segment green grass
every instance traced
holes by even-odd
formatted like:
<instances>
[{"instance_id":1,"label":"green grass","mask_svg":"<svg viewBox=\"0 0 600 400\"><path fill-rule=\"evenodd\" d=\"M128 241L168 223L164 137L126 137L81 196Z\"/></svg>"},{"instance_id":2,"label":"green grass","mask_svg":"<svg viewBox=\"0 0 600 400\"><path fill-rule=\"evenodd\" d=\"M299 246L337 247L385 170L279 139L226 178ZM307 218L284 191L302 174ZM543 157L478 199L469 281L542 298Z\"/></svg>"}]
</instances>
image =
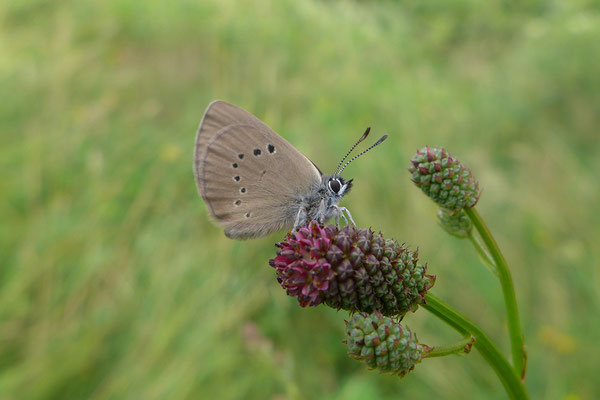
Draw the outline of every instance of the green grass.
<instances>
[{"instance_id":1,"label":"green grass","mask_svg":"<svg viewBox=\"0 0 600 400\"><path fill-rule=\"evenodd\" d=\"M322 307L301 310L278 286L268 262L282 233L258 240L234 243L209 221L192 179L192 156L195 131L206 105L215 98L226 99L256 114L328 172L368 125L375 136L389 133L388 142L348 168L344 176L355 178L355 188L344 202L360 226L371 226L416 248L438 280L433 292L479 323L508 355L501 289L467 243L448 236L436 226L435 207L408 180L407 161L423 145L442 145L471 168L484 189L478 208L499 241L513 272L529 357L528 386L533 398L574 400L600 398L597 375L600 352L599 248L600 236L600 8L596 2L357 1L184 1L172 2L111 0L94 2L27 0L0 4L0 194L0 399L126 398L311 399L505 398L499 381L478 354L425 361L403 380L369 371L346 355L342 336L346 314ZM404 320L430 346L454 341L457 335L428 313L420 310Z\"/></svg>"}]
</instances>

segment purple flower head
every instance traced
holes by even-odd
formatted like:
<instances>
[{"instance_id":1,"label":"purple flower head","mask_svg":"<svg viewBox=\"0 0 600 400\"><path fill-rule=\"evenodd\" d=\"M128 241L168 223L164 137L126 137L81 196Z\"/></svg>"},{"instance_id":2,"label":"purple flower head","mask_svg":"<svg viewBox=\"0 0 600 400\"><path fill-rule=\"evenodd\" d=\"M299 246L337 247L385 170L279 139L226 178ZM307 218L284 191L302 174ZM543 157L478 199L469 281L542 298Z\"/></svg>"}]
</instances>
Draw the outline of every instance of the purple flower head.
<instances>
[{"instance_id":1,"label":"purple flower head","mask_svg":"<svg viewBox=\"0 0 600 400\"><path fill-rule=\"evenodd\" d=\"M300 228L297 232L289 233L284 241L277 244L278 250L275 258L270 260L270 265L275 268L279 282L289 295L296 297L301 306L314 306L324 303L336 309L368 312L379 311L385 315L403 315L409 311L415 311L419 304L424 303L425 293L434 285L435 277L426 274L426 265L418 264L418 253L408 250L405 246L372 231L348 225L341 229L331 225L323 226L312 220L308 225Z\"/></svg>"}]
</instances>

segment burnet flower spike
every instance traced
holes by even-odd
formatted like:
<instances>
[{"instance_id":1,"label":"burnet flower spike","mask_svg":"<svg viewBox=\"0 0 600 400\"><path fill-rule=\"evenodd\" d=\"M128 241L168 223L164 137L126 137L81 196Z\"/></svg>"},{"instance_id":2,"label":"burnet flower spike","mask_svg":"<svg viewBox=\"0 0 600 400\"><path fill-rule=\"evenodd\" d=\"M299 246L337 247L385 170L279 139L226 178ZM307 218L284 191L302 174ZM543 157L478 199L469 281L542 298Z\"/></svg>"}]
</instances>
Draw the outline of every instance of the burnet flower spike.
<instances>
[{"instance_id":1,"label":"burnet flower spike","mask_svg":"<svg viewBox=\"0 0 600 400\"><path fill-rule=\"evenodd\" d=\"M275 258L269 261L270 265L275 268L279 282L289 295L296 297L301 306L316 306L323 303L337 309L367 312L379 311L384 315L401 317L409 311L415 311L419 305L424 303L425 294L434 284L436 276L426 274L427 266L418 262L418 254L392 239L385 239L381 233L375 233L369 229L359 229L349 224L340 229L332 225L323 226L312 220L308 225L288 234L284 241L277 244L278 250Z\"/></svg>"},{"instance_id":2,"label":"burnet flower spike","mask_svg":"<svg viewBox=\"0 0 600 400\"><path fill-rule=\"evenodd\" d=\"M437 203L442 208L453 211L458 211L464 208L471 208L476 204L480 196L479 184L473 177L470 170L464 167L457 159L452 157L445 149L425 146L412 157L409 171L412 175L411 179L423 192Z\"/></svg>"},{"instance_id":3,"label":"burnet flower spike","mask_svg":"<svg viewBox=\"0 0 600 400\"><path fill-rule=\"evenodd\" d=\"M377 369L381 372L386 372L402 376L409 372L431 352L432 348L418 342L416 334L392 319L384 316L379 311L371 314L363 313L354 314L350 320L346 322L346 343L348 347L348 354L353 358L363 362L371 369Z\"/></svg>"}]
</instances>

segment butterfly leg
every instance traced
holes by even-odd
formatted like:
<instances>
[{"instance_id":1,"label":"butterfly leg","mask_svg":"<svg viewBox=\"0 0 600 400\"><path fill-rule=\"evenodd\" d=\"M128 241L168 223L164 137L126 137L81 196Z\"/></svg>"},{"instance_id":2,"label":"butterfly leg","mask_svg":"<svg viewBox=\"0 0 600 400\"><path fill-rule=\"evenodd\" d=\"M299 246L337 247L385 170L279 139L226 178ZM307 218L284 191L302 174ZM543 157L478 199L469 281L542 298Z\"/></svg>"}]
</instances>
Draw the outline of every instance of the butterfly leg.
<instances>
[{"instance_id":1,"label":"butterfly leg","mask_svg":"<svg viewBox=\"0 0 600 400\"><path fill-rule=\"evenodd\" d=\"M335 205L331 205L331 209L332 207L335 211L334 212L335 215L338 228L339 228L339 220L340 214L343 219L346 225L348 225L348 220L345 215L343 211L347 209L343 207L340 207L334 204Z\"/></svg>"},{"instance_id":2,"label":"butterfly leg","mask_svg":"<svg viewBox=\"0 0 600 400\"><path fill-rule=\"evenodd\" d=\"M320 224L324 224L328 218L326 218L326 209L325 200L323 199L321 199L317 214L317 219Z\"/></svg>"},{"instance_id":3,"label":"butterfly leg","mask_svg":"<svg viewBox=\"0 0 600 400\"><path fill-rule=\"evenodd\" d=\"M351 214L347 208L343 207L335 206L338 211L342 216L346 224L348 224L348 220L345 215L346 213L350 220L352 224L352 225L356 226Z\"/></svg>"},{"instance_id":4,"label":"butterfly leg","mask_svg":"<svg viewBox=\"0 0 600 400\"><path fill-rule=\"evenodd\" d=\"M332 206L330 207L334 209L334 212L329 214L332 214L335 219L335 223L337 228L339 229L340 227L340 214L336 207L334 206ZM342 213L342 216L345 220L345 218Z\"/></svg>"},{"instance_id":5,"label":"butterfly leg","mask_svg":"<svg viewBox=\"0 0 600 400\"><path fill-rule=\"evenodd\" d=\"M305 207L300 207L294 224L293 231L297 231L298 229L307 218L307 214L305 209L303 208Z\"/></svg>"}]
</instances>

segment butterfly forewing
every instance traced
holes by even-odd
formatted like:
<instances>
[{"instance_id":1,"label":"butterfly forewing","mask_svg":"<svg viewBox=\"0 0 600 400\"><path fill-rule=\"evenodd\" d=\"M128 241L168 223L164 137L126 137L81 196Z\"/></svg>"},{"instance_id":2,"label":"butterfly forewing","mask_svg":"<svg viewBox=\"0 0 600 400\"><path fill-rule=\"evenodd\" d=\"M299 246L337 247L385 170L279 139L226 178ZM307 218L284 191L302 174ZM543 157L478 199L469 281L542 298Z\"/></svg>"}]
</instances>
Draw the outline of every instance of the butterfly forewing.
<instances>
[{"instance_id":1,"label":"butterfly forewing","mask_svg":"<svg viewBox=\"0 0 600 400\"><path fill-rule=\"evenodd\" d=\"M196 139L194 171L199 192L206 203L210 213L224 229L227 236L240 239L258 237L280 229L290 229L294 223L302 195L310 192L321 184L321 174L310 160L253 115L240 108L223 101L215 101L209 105L200 126Z\"/></svg>"}]
</instances>

